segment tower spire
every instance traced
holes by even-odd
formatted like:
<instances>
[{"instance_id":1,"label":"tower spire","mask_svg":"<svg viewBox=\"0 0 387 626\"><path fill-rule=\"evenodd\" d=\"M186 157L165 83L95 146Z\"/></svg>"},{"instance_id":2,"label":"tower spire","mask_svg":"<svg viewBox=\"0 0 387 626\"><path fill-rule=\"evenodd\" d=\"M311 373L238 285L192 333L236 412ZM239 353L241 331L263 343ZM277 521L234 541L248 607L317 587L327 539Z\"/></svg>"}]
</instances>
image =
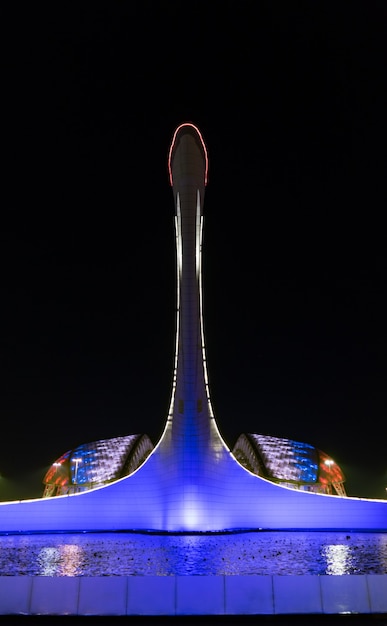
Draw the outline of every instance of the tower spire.
<instances>
[{"instance_id":1,"label":"tower spire","mask_svg":"<svg viewBox=\"0 0 387 626\"><path fill-rule=\"evenodd\" d=\"M206 147L199 129L193 123L184 123L177 127L170 146L168 162L170 181L172 187L175 207L176 258L177 284L177 321L175 363L172 394L166 429L170 431L170 437L162 437L173 447L186 443L180 452L186 456L190 451L191 463L203 465L203 454L207 454L211 448L226 447L220 436L215 423L210 397L207 373L202 310L202 256L203 206L208 174L208 156Z\"/></svg>"}]
</instances>

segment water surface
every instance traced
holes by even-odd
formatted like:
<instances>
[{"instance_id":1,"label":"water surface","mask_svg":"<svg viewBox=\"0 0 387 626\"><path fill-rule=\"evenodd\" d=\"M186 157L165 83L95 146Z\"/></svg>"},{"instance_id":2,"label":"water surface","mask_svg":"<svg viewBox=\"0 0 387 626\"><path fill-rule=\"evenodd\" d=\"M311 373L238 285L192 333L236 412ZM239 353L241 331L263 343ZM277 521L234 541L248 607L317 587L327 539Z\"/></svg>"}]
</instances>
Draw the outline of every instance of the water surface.
<instances>
[{"instance_id":1,"label":"water surface","mask_svg":"<svg viewBox=\"0 0 387 626\"><path fill-rule=\"evenodd\" d=\"M319 575L387 574L387 533L303 532L266 531L215 535L168 535L125 533L38 534L0 535L0 576L26 575L33 576L135 576L158 575L162 576L179 575L269 575L273 574L292 575L310 574Z\"/></svg>"}]
</instances>

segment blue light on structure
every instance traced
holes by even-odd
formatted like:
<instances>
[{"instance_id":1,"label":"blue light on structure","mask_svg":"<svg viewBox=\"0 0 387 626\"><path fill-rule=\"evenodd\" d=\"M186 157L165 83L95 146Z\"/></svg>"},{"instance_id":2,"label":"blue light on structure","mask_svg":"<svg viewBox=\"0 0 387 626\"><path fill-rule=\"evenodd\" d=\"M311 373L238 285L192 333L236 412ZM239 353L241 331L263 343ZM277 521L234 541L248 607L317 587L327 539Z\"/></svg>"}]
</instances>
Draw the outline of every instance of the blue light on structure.
<instances>
[{"instance_id":1,"label":"blue light on structure","mask_svg":"<svg viewBox=\"0 0 387 626\"><path fill-rule=\"evenodd\" d=\"M316 457L316 451L312 445L296 442L295 449L296 450L295 465L300 473L300 481L307 483L313 483L317 481L317 475L318 465Z\"/></svg>"},{"instance_id":2,"label":"blue light on structure","mask_svg":"<svg viewBox=\"0 0 387 626\"><path fill-rule=\"evenodd\" d=\"M212 532L247 529L335 529L387 530L387 501L346 497L342 485L344 478L337 464L327 465L328 456L313 446L257 433L242 434L231 451L220 434L212 406L208 382L202 314L202 267L203 203L208 174L208 153L200 132L192 123L184 123L175 130L169 153L168 166L175 208L177 293L176 347L171 400L162 435L154 447L146 435L131 435L85 444L63 455L49 471L45 479L45 497L39 499L0 503L0 532L131 530L174 532Z\"/></svg>"}]
</instances>

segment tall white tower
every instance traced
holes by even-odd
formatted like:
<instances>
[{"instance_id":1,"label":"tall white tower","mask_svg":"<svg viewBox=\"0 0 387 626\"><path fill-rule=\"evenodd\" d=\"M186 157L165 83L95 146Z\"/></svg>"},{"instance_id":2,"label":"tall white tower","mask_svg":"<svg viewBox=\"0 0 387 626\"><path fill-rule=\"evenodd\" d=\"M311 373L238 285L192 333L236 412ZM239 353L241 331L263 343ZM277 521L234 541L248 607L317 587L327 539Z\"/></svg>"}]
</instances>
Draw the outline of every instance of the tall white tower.
<instances>
[{"instance_id":1,"label":"tall white tower","mask_svg":"<svg viewBox=\"0 0 387 626\"><path fill-rule=\"evenodd\" d=\"M387 501L345 497L301 491L276 484L249 471L236 460L221 437L212 410L208 385L202 314L202 242L204 193L207 180L208 161L206 148L198 128L190 122L179 126L174 133L169 153L169 171L175 206L177 285L177 322L174 373L170 407L162 436L145 462L129 475L104 486L77 493L33 500L0 503L0 532L130 530L147 530L167 532L198 532L249 529L318 529L387 530Z\"/></svg>"}]
</instances>

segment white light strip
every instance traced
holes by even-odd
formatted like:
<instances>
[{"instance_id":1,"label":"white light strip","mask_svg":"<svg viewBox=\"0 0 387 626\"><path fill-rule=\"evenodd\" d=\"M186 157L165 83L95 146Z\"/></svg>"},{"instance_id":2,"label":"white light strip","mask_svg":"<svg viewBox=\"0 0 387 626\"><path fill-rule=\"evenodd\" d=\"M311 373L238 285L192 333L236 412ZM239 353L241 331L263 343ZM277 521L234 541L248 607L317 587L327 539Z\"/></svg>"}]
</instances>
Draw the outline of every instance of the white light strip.
<instances>
[{"instance_id":1,"label":"white light strip","mask_svg":"<svg viewBox=\"0 0 387 626\"><path fill-rule=\"evenodd\" d=\"M202 360L206 395L210 416L214 418L210 397L207 369L206 355L204 337L203 310L202 278L202 251L203 229L203 222L204 224L203 216L200 215L200 193L198 189L197 194L197 251L196 249L197 257L197 268L199 287L199 302L200 322L201 344Z\"/></svg>"},{"instance_id":2,"label":"white light strip","mask_svg":"<svg viewBox=\"0 0 387 626\"><path fill-rule=\"evenodd\" d=\"M180 283L179 282L181 277L182 269L182 243L181 220L180 195L178 192L177 195L176 208L177 214L175 218L176 228L176 247L177 255L178 277L178 299L179 297L179 287Z\"/></svg>"},{"instance_id":3,"label":"white light strip","mask_svg":"<svg viewBox=\"0 0 387 626\"><path fill-rule=\"evenodd\" d=\"M202 270L202 257L203 235L204 218L200 214L199 241L199 268L198 272L199 292L199 306L200 322L201 344L203 369L206 395L207 399L209 414L212 419L212 423L223 446L229 453L229 449L222 436L215 418L210 397L209 385L207 369L207 365L204 335L203 310ZM199 215L200 205L200 194L198 189L198 209L197 216Z\"/></svg>"},{"instance_id":4,"label":"white light strip","mask_svg":"<svg viewBox=\"0 0 387 626\"><path fill-rule=\"evenodd\" d=\"M174 403L177 380L178 353L179 341L180 310L180 288L182 268L182 242L181 219L180 196L178 192L177 196L176 207L177 214L175 217L175 230L176 244L177 266L177 305L176 328L175 351L174 368L171 401L168 416L168 421L171 421L173 416L173 407Z\"/></svg>"},{"instance_id":5,"label":"white light strip","mask_svg":"<svg viewBox=\"0 0 387 626\"><path fill-rule=\"evenodd\" d=\"M172 386L171 399L167 418L163 432L157 444L149 456L152 456L160 446L173 420L173 413L176 387L177 383L178 348L179 342L180 308L181 310L180 301L182 262L182 243L181 220L180 197L178 192L176 202L175 231L175 237L177 268L177 301L176 330L175 349L174 366Z\"/></svg>"},{"instance_id":6,"label":"white light strip","mask_svg":"<svg viewBox=\"0 0 387 626\"><path fill-rule=\"evenodd\" d=\"M203 311L202 310L203 306L202 297L202 282L201 269L200 267L199 282L200 304L200 323L201 341L202 357L204 378L207 400L211 417L215 417L214 416L211 404L208 379L207 366L204 338ZM203 217L201 220L201 231L203 227Z\"/></svg>"},{"instance_id":7,"label":"white light strip","mask_svg":"<svg viewBox=\"0 0 387 626\"><path fill-rule=\"evenodd\" d=\"M196 219L196 239L195 246L196 268L196 275L198 279L200 272L201 245L202 231L201 209L200 204L200 192L198 188L197 192L197 196Z\"/></svg>"}]
</instances>

